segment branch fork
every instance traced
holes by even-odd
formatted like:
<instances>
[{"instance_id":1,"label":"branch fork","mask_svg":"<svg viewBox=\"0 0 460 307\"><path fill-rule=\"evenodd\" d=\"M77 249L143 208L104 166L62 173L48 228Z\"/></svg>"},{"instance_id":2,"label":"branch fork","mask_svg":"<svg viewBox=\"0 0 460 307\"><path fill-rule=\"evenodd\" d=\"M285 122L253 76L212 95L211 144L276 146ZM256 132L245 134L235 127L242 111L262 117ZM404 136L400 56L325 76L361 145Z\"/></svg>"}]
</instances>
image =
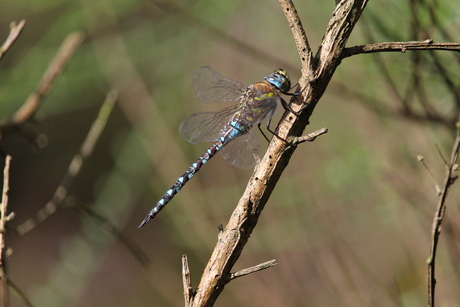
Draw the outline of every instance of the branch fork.
<instances>
[{"instance_id":1,"label":"branch fork","mask_svg":"<svg viewBox=\"0 0 460 307\"><path fill-rule=\"evenodd\" d=\"M197 292L193 289L191 281L191 276L187 256L184 254L182 257L182 274L184 293L185 307L192 306L192 302ZM226 284L233 280L240 277L244 276L269 268L278 264L278 262L274 259L245 269L229 274L226 279Z\"/></svg>"}]
</instances>

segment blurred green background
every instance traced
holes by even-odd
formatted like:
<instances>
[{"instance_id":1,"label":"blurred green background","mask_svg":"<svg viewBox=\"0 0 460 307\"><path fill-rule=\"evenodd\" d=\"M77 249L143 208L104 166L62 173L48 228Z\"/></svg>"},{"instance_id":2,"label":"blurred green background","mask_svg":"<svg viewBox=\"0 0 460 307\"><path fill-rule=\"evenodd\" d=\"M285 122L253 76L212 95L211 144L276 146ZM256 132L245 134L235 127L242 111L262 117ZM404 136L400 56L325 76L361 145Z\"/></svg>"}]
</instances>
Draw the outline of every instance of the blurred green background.
<instances>
[{"instance_id":1,"label":"blurred green background","mask_svg":"<svg viewBox=\"0 0 460 307\"><path fill-rule=\"evenodd\" d=\"M10 21L28 20L22 34L0 63L0 115L3 123L18 109L35 87L67 34L82 30L86 39L45 100L34 121L26 126L31 133L47 135L49 145L38 151L20 136L4 139L2 151L12 155L9 208L18 215L9 225L6 244L14 251L7 261L8 276L36 306L182 306L181 254L188 254L193 283L195 287L217 240L217 225L226 223L252 172L235 168L217 156L182 190L159 216L140 230L136 228L153 205L209 144L190 145L179 137L178 124L191 113L224 107L200 104L192 89L192 77L198 66L210 65L223 75L249 85L279 67L287 69L294 83L300 76L300 63L287 21L277 1L179 1L175 2L110 0L52 1L16 1L2 3L0 18L0 40L7 38ZM445 171L435 143L448 158L460 108L458 54L443 52L408 52L355 56L343 60L312 117L306 133L326 126L330 133L298 148L270 199L253 234L234 270L239 270L275 258L279 265L229 283L215 306L418 306L426 304L426 271L431 225L437 198L431 178L415 156L422 155L440 185ZM371 0L347 45L431 39L440 42L459 41L460 7L453 1L379 1ZM150 259L146 265L138 260L142 252L133 252L95 218L70 208L63 208L22 237L13 230L32 216L50 200L88 131L108 90L117 89L120 97L101 139L68 193L72 200L89 207L109 220ZM437 306L455 306L460 300L459 190L455 184L450 192L437 261ZM296 1L297 8L314 52L318 48L334 7L332 1ZM11 294L11 306L24 306L16 296ZM264 153L267 144L260 138Z\"/></svg>"}]
</instances>

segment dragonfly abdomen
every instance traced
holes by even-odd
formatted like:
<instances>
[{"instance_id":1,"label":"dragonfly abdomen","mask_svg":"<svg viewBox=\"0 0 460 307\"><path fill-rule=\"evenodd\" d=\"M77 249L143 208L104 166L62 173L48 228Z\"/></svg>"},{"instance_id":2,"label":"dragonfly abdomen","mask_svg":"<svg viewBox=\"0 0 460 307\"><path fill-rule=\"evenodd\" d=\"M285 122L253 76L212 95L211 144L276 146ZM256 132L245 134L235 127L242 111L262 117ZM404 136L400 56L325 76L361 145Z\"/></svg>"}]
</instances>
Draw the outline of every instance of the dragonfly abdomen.
<instances>
[{"instance_id":1,"label":"dragonfly abdomen","mask_svg":"<svg viewBox=\"0 0 460 307\"><path fill-rule=\"evenodd\" d=\"M182 188L201 168L205 164L222 149L222 147L235 138L245 133L233 126L224 135L219 138L219 140L206 150L206 152L195 161L183 175L179 177L173 185L163 196L150 211L148 214L139 226L140 229L143 226L157 215L172 199Z\"/></svg>"}]
</instances>

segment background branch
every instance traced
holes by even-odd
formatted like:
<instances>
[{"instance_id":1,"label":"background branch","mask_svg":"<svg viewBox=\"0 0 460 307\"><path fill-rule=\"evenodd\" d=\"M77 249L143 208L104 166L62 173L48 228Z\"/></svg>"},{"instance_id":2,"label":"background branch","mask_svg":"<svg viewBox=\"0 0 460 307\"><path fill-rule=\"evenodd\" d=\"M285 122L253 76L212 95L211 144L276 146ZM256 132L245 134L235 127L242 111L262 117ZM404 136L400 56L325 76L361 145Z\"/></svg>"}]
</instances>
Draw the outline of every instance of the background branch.
<instances>
[{"instance_id":1,"label":"background branch","mask_svg":"<svg viewBox=\"0 0 460 307\"><path fill-rule=\"evenodd\" d=\"M342 58L346 58L354 55L366 53L385 52L405 52L409 50L435 50L456 51L460 51L460 43L437 43L430 39L424 41L402 42L390 42L370 44L363 45L345 48L342 53Z\"/></svg>"},{"instance_id":2,"label":"background branch","mask_svg":"<svg viewBox=\"0 0 460 307\"><path fill-rule=\"evenodd\" d=\"M249 274L253 273L269 268L278 264L278 262L274 259L257 265L252 267L237 271L238 272L231 273L229 281L237 278L245 276Z\"/></svg>"},{"instance_id":3,"label":"background branch","mask_svg":"<svg viewBox=\"0 0 460 307\"><path fill-rule=\"evenodd\" d=\"M152 1L150 4L154 7L159 8L168 14L175 15L180 22L185 22L198 29L199 29L211 37L235 48L240 50L256 60L271 64L276 62L280 64L282 67L291 71L295 71L297 67L276 55L273 55L267 51L252 44L250 44L234 36L227 33L221 29L211 25L212 24L207 23L190 12L171 1Z\"/></svg>"},{"instance_id":4,"label":"background branch","mask_svg":"<svg viewBox=\"0 0 460 307\"><path fill-rule=\"evenodd\" d=\"M89 157L90 157L106 125L115 104L118 98L116 91L111 91L107 94L106 98L101 107L98 115L91 127L79 151L72 160L64 177L59 185L56 189L54 194L51 200L47 202L43 208L41 208L33 218L29 218L26 222L18 226L17 231L20 235L24 235L50 216L55 213L60 206L67 195L69 188L80 171L84 161Z\"/></svg>"},{"instance_id":5,"label":"background branch","mask_svg":"<svg viewBox=\"0 0 460 307\"><path fill-rule=\"evenodd\" d=\"M438 197L438 201L436 206L436 210L433 218L431 234L430 254L427 261L428 267L428 306L434 307L435 303L435 287L436 283L435 274L435 268L437 251L437 247L441 231L441 227L444 219L446 208L446 201L447 195L451 186L457 178L458 176L454 176L454 172L458 169L457 161L460 148L460 122L457 128L457 133L456 138L452 147L449 163L446 167L446 172L441 193Z\"/></svg>"},{"instance_id":6,"label":"background branch","mask_svg":"<svg viewBox=\"0 0 460 307\"><path fill-rule=\"evenodd\" d=\"M183 280L184 296L185 306L190 306L191 300L193 298L194 294L193 287L192 289L191 276L187 257L185 254L182 257L182 274Z\"/></svg>"},{"instance_id":7,"label":"background branch","mask_svg":"<svg viewBox=\"0 0 460 307\"><path fill-rule=\"evenodd\" d=\"M9 49L19 36L23 29L26 23L26 21L25 20L21 20L17 25L15 21L11 22L10 27L10 31L9 35L3 44L0 48L0 59L4 56Z\"/></svg>"},{"instance_id":8,"label":"background branch","mask_svg":"<svg viewBox=\"0 0 460 307\"><path fill-rule=\"evenodd\" d=\"M45 72L35 91L33 91L22 105L13 115L8 122L0 124L0 140L4 139L7 134L14 132L20 132L22 137L26 139L30 139L29 133L25 130L24 125L26 122L30 120L38 109L43 99L50 91L54 82L63 71L70 60L82 42L84 37L82 33L78 32L73 32L67 36L61 45L60 48ZM46 138L42 136L37 137L34 134L31 141L36 148L43 148L46 144ZM17 26L21 26L14 31L15 35L19 35L20 31L25 24L25 20Z\"/></svg>"},{"instance_id":9,"label":"background branch","mask_svg":"<svg viewBox=\"0 0 460 307\"><path fill-rule=\"evenodd\" d=\"M6 223L8 220L8 212L7 214L8 204L9 178L10 168L11 156L7 155L5 159L5 164L3 176L2 203L1 201L0 208L0 306L4 307L8 306L9 299L8 290L8 277L6 271L6 244L5 240L6 232Z\"/></svg>"},{"instance_id":10,"label":"background branch","mask_svg":"<svg viewBox=\"0 0 460 307\"><path fill-rule=\"evenodd\" d=\"M82 42L84 37L81 32L73 32L66 37L53 60L48 67L43 76L35 91L30 94L22 106L16 112L12 117L9 125L19 125L24 123L32 117L38 108L44 96L48 94L51 89L53 84L56 79L62 72Z\"/></svg>"}]
</instances>

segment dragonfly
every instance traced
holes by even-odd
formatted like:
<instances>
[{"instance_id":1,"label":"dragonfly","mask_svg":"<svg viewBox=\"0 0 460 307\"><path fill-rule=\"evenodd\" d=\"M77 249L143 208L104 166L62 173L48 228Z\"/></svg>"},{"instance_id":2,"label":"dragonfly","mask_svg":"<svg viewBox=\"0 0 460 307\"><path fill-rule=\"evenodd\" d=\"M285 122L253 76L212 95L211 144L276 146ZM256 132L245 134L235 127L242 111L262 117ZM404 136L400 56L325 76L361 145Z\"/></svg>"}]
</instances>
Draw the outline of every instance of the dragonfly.
<instances>
[{"instance_id":1,"label":"dragonfly","mask_svg":"<svg viewBox=\"0 0 460 307\"><path fill-rule=\"evenodd\" d=\"M278 69L263 78L265 79L245 87L240 82L222 77L219 73L209 66L203 66L197 70L194 76L194 89L200 101L206 104L220 102L239 102L217 112L204 112L191 115L182 122L179 129L182 138L193 144L204 142L214 142L211 146L182 174L150 211L139 226L141 228L158 214L199 170L205 164L220 151L225 160L238 168L248 168L254 166L256 162L254 155L260 148L260 143L251 128L256 125L268 141L268 139L260 128L261 123L267 120L267 130L276 135L269 128L270 122L279 104L292 113L296 114L279 94L296 95L296 93L288 93L292 89L290 79L285 69Z\"/></svg>"}]
</instances>

